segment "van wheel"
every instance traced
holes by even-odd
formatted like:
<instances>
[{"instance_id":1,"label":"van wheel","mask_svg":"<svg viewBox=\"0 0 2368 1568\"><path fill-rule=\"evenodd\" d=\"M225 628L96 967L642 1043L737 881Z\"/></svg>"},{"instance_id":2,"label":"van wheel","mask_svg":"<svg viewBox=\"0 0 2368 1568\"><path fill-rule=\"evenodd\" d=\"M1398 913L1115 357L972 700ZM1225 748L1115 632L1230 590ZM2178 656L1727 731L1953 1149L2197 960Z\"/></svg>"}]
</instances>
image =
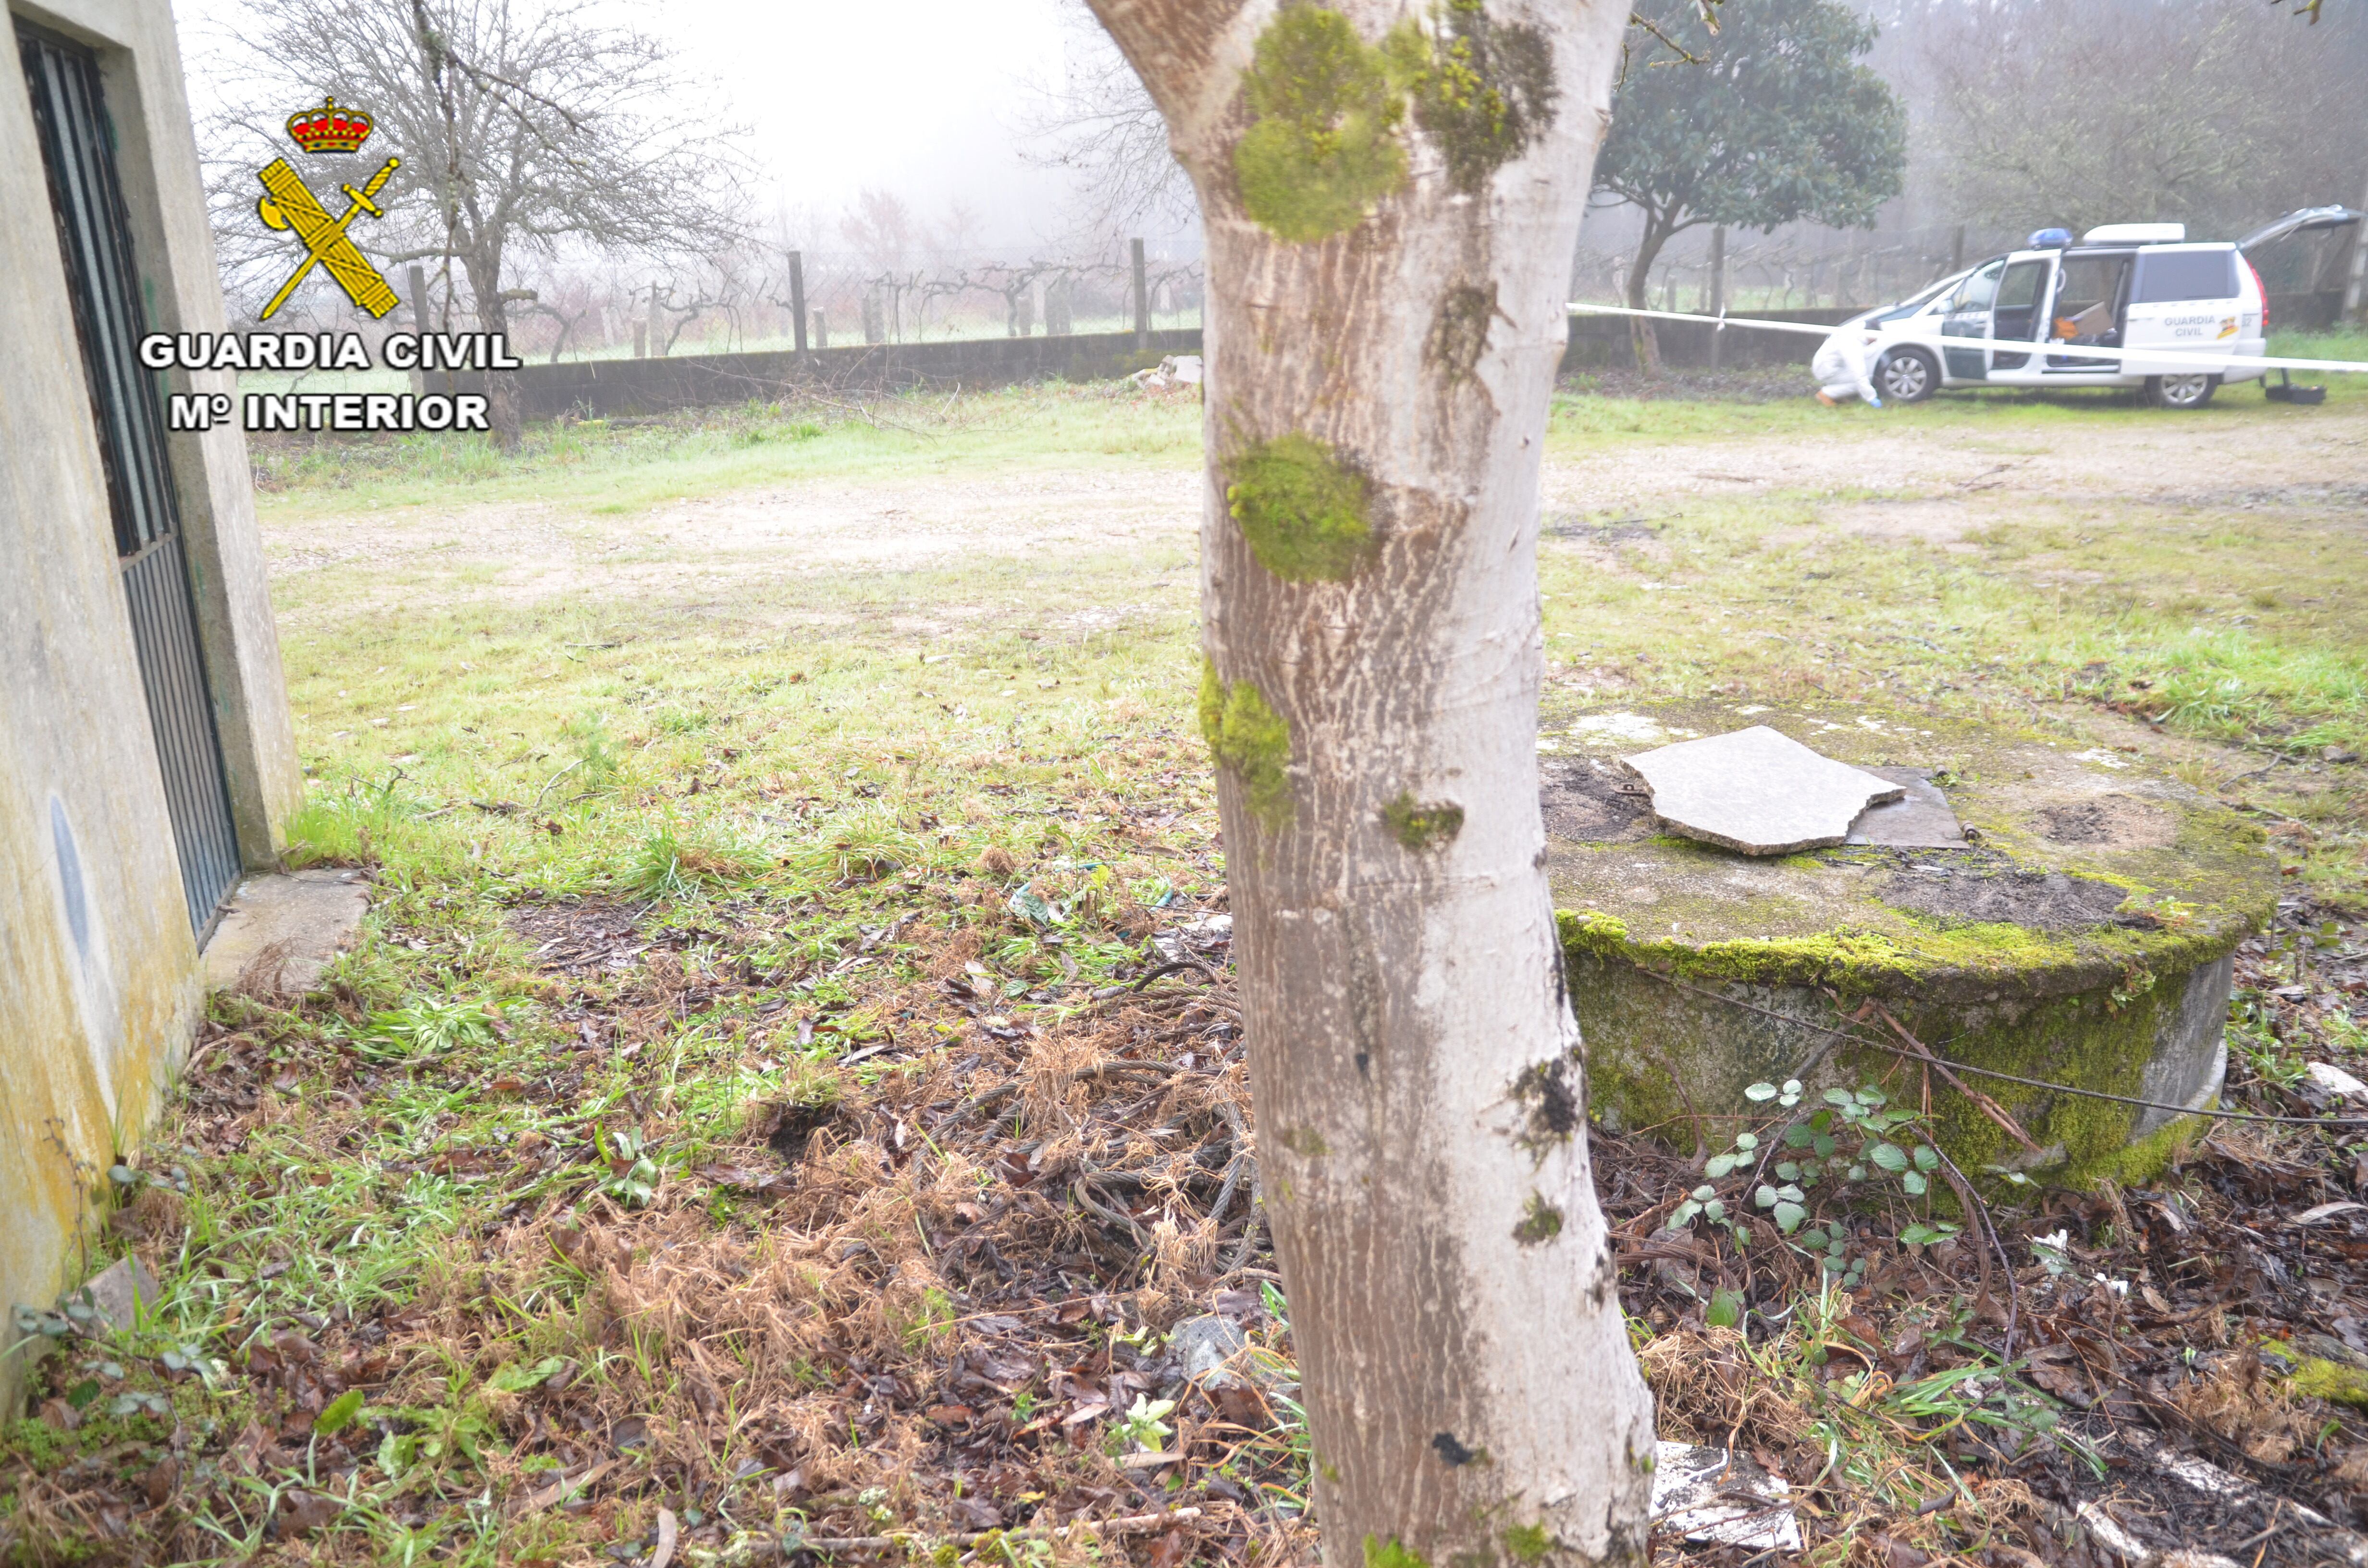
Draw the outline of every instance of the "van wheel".
<instances>
[{"instance_id":1,"label":"van wheel","mask_svg":"<svg viewBox=\"0 0 2368 1568\"><path fill-rule=\"evenodd\" d=\"M1907 404L1926 401L1941 384L1941 371L1929 354L1920 349L1911 347L1896 350L1882 359L1873 377L1878 390L1886 400Z\"/></svg>"},{"instance_id":2,"label":"van wheel","mask_svg":"<svg viewBox=\"0 0 2368 1568\"><path fill-rule=\"evenodd\" d=\"M2200 408L2209 403L2220 383L2219 375L2204 373L2147 376L2145 387L2146 401L2157 407L2180 410Z\"/></svg>"}]
</instances>

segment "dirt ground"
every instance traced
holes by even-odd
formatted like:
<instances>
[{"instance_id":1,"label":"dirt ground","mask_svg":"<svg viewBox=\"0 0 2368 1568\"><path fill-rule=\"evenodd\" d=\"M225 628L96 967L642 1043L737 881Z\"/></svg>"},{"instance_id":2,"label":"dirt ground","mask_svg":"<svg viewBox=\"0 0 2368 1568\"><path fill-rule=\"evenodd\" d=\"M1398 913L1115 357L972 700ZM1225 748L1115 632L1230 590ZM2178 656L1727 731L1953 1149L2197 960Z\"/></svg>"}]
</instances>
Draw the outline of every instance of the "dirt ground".
<instances>
[{"instance_id":1,"label":"dirt ground","mask_svg":"<svg viewBox=\"0 0 2368 1568\"><path fill-rule=\"evenodd\" d=\"M1037 471L756 489L680 500L643 514L603 515L538 503L266 515L267 551L275 579L375 568L411 590L440 578L458 593L524 599L583 593L647 594L838 572L902 571L1052 553L1140 554L1156 544L1188 549L1198 526L1201 476L1190 469L1146 468L1136 472ZM1952 411L1837 411L1830 437L1807 442L1792 436L1672 442L1607 441L1587 456L1549 455L1541 502L1547 517L1662 511L1695 500L1732 502L1787 494L1812 501L1821 523L1869 535L1946 540L2041 498L2242 508L2265 504L2368 505L2368 407L2339 403L2307 410L2258 408L2244 390L2227 394L2243 406L2187 415L2135 412L2097 400L2093 424L2036 426L1950 417ZM288 611L299 619L351 606L335 596Z\"/></svg>"}]
</instances>

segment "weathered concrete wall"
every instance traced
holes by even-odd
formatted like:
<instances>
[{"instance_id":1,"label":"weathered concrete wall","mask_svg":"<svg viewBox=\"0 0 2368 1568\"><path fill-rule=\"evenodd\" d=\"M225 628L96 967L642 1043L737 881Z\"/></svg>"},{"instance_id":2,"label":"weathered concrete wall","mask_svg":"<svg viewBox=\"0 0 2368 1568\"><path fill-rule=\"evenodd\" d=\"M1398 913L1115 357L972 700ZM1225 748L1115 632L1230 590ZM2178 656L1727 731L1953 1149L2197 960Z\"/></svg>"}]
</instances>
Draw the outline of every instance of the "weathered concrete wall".
<instances>
[{"instance_id":1,"label":"weathered concrete wall","mask_svg":"<svg viewBox=\"0 0 2368 1568\"><path fill-rule=\"evenodd\" d=\"M1575 312L1570 319L1570 336L1560 368L1563 375L1635 364L1632 324L1630 318ZM1721 335L1720 363L1725 368L1809 363L1823 338L1809 335L1730 327ZM1706 324L1659 322L1654 324L1663 364L1675 369L1708 367L1713 327ZM1729 313L1766 320L1830 326L1858 313L1858 308L1821 308L1787 311L1734 311Z\"/></svg>"},{"instance_id":2,"label":"weathered concrete wall","mask_svg":"<svg viewBox=\"0 0 2368 1568\"><path fill-rule=\"evenodd\" d=\"M50 1302L82 1264L90 1198L116 1154L136 1147L192 1029L199 1003L198 961L113 540L103 470L43 165L12 28L0 28L0 533L9 555L0 573L0 1305ZM175 472L212 689L245 858L268 862L302 790L268 602L244 443L235 432L172 437ZM223 318L170 11L165 0L51 0L17 8L31 21L98 48L144 299L159 331L220 329ZM0 1409L13 1402L17 1367L0 1363Z\"/></svg>"},{"instance_id":3,"label":"weathered concrete wall","mask_svg":"<svg viewBox=\"0 0 2368 1568\"><path fill-rule=\"evenodd\" d=\"M1201 332L1193 329L1154 332L1150 349L1139 349L1132 333L835 347L800 356L792 351L570 362L530 366L508 373L521 392L526 418L552 418L566 414L601 417L654 414L679 408L775 401L799 390L825 392L897 391L924 387L995 387L1048 379L1076 381L1111 379L1156 365L1167 355L1200 353ZM483 375L472 373L453 378L459 391L482 390Z\"/></svg>"}]
</instances>

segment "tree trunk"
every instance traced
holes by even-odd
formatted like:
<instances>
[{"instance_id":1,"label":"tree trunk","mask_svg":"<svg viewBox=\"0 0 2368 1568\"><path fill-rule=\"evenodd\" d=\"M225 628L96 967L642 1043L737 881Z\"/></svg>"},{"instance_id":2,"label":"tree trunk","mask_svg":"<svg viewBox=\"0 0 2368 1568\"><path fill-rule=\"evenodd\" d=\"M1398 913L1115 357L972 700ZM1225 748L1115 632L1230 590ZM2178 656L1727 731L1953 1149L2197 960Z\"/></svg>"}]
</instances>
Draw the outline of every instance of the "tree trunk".
<instances>
[{"instance_id":1,"label":"tree trunk","mask_svg":"<svg viewBox=\"0 0 2368 1568\"><path fill-rule=\"evenodd\" d=\"M1674 233L1674 226L1665 224L1660 216L1648 210L1645 228L1625 290L1627 305L1633 309L1649 309L1650 271L1660 251ZM1664 372L1654 323L1645 318L1632 317L1632 340L1636 349L1638 368L1656 378Z\"/></svg>"},{"instance_id":2,"label":"tree trunk","mask_svg":"<svg viewBox=\"0 0 2368 1568\"><path fill-rule=\"evenodd\" d=\"M1332 1565L1642 1563L1652 1441L1650 1402L1631 1358L1587 1153L1582 1058L1550 904L1534 741L1543 657L1535 566L1539 465L1550 387L1567 328L1564 289L1627 6L1600 0L1474 0L1429 14L1447 40L1417 33L1395 0L1355 0L1341 12L1236 0L1093 0L1160 106L1202 202L1208 247L1201 722L1215 758L1266 1192L1314 1440L1315 1507ZM1456 39L1480 75L1424 95ZM1500 88L1508 112L1457 119L1455 106Z\"/></svg>"},{"instance_id":3,"label":"tree trunk","mask_svg":"<svg viewBox=\"0 0 2368 1568\"><path fill-rule=\"evenodd\" d=\"M502 296L500 258L466 255L461 257L472 295L477 331L507 335L507 302ZM518 391L508 372L490 369L483 374L489 403L487 413L493 440L504 450L517 450L522 439L522 413Z\"/></svg>"}]
</instances>

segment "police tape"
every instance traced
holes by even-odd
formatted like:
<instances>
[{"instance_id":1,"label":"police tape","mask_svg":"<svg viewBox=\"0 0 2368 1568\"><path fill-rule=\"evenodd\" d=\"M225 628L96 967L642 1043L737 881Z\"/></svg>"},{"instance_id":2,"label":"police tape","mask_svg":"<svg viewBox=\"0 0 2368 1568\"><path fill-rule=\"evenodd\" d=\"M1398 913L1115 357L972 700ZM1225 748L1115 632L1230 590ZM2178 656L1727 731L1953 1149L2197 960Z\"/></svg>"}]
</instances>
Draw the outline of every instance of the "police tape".
<instances>
[{"instance_id":1,"label":"police tape","mask_svg":"<svg viewBox=\"0 0 2368 1568\"><path fill-rule=\"evenodd\" d=\"M1952 344L2028 354L2044 351L2051 358L2141 360L2148 367L2166 365L2222 370L2237 368L2368 374L2368 362L2197 352L2172 348L2123 348L2060 341L1983 337L1944 338L1943 347ZM1721 330L1731 327L1793 333L1827 338L1844 332L1859 334L1873 342L1913 343L1921 347L1927 336L1887 324L1826 325L1734 316L1656 311L1573 302L1567 308L1575 312L1710 324ZM2046 369L2078 369L2083 367L2055 365Z\"/></svg>"}]
</instances>

